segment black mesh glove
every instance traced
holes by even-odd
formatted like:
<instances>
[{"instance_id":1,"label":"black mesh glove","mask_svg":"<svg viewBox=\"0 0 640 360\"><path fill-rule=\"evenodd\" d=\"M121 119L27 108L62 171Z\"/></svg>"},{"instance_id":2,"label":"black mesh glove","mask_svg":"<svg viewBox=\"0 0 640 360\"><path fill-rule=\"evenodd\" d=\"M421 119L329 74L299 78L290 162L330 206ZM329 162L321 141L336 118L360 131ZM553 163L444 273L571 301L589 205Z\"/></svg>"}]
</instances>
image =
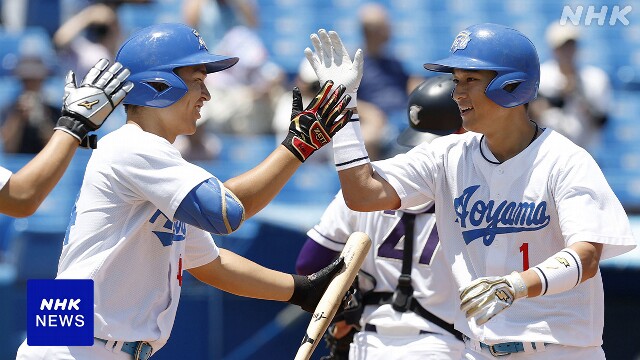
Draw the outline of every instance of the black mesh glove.
<instances>
[{"instance_id":1,"label":"black mesh glove","mask_svg":"<svg viewBox=\"0 0 640 360\"><path fill-rule=\"evenodd\" d=\"M331 325L327 331L324 337L325 343L326 341L326 346L329 350L329 355L321 357L320 360L349 360L349 355L350 345L353 341L354 335L358 330L353 327L348 334L343 337L337 338L333 335L334 331L333 330L334 325Z\"/></svg>"},{"instance_id":2,"label":"black mesh glove","mask_svg":"<svg viewBox=\"0 0 640 360\"><path fill-rule=\"evenodd\" d=\"M333 82L328 80L303 112L302 95L297 87L293 89L292 116L288 134L282 144L294 154L302 163L314 152L330 142L332 137L351 119L352 110L347 111L337 122L336 120L346 107L351 99L351 96L347 95L341 98L345 91L345 87L341 85L331 93Z\"/></svg>"},{"instance_id":3,"label":"black mesh glove","mask_svg":"<svg viewBox=\"0 0 640 360\"><path fill-rule=\"evenodd\" d=\"M343 269L344 263L344 258L340 257L326 267L313 274L306 276L292 274L294 281L294 291L292 296L288 302L292 304L300 306L304 310L308 312L313 313L316 307L332 279Z\"/></svg>"},{"instance_id":4,"label":"black mesh glove","mask_svg":"<svg viewBox=\"0 0 640 360\"><path fill-rule=\"evenodd\" d=\"M122 65L116 62L108 69L109 61L101 58L87 74L78 88L76 84L75 74L71 70L67 75L63 101L62 114L57 123L55 129L64 131L75 137L81 144L81 146L95 148L96 137L87 137L88 132L99 129L105 120L133 87L132 82L124 82L130 74L129 69L124 69Z\"/></svg>"}]
</instances>

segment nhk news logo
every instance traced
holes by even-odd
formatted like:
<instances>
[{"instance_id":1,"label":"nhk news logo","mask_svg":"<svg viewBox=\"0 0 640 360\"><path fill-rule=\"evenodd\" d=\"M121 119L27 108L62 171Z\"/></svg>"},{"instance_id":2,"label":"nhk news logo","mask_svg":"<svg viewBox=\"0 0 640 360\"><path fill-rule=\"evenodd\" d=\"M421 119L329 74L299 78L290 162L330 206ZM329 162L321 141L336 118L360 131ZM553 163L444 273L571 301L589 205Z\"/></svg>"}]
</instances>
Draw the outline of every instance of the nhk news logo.
<instances>
[{"instance_id":1,"label":"nhk news logo","mask_svg":"<svg viewBox=\"0 0 640 360\"><path fill-rule=\"evenodd\" d=\"M31 346L88 346L93 345L94 331L94 315L93 311L94 297L94 285L93 280L75 280L71 279L57 280L48 280L28 280L27 285L27 343Z\"/></svg>"}]
</instances>

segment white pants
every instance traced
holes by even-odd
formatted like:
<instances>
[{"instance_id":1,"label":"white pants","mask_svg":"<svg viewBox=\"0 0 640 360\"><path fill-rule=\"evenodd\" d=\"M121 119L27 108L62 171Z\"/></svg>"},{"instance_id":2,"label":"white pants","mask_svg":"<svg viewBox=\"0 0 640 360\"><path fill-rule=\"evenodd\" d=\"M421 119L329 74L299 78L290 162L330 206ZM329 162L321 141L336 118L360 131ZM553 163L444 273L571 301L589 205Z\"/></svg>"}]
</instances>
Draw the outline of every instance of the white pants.
<instances>
[{"instance_id":1,"label":"white pants","mask_svg":"<svg viewBox=\"0 0 640 360\"><path fill-rule=\"evenodd\" d=\"M549 345L544 347L544 351L527 353L523 352L515 353L499 357L500 360L605 360L605 355L603 350L600 346L592 347L579 347L556 345ZM464 360L496 360L497 358L490 354L489 349L484 349L478 351L467 346L464 356Z\"/></svg>"},{"instance_id":2,"label":"white pants","mask_svg":"<svg viewBox=\"0 0 640 360\"><path fill-rule=\"evenodd\" d=\"M354 335L354 339L350 347L349 360L391 360L395 359L402 360L458 360L462 359L465 344L451 335L430 334L406 336L392 336L369 332L359 332Z\"/></svg>"},{"instance_id":3,"label":"white pants","mask_svg":"<svg viewBox=\"0 0 640 360\"><path fill-rule=\"evenodd\" d=\"M25 340L18 349L16 360L132 360L133 356L119 350L112 351L111 349L107 349L104 343L98 342L94 342L94 346L28 346Z\"/></svg>"}]
</instances>

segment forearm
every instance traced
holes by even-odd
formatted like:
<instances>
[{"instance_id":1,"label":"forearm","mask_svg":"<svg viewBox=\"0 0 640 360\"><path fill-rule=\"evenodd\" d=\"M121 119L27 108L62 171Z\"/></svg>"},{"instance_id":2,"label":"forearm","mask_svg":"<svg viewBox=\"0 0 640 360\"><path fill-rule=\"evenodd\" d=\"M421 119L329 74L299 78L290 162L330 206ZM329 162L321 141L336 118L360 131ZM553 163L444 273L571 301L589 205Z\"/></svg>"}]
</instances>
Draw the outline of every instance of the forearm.
<instances>
[{"instance_id":1,"label":"forearm","mask_svg":"<svg viewBox=\"0 0 640 360\"><path fill-rule=\"evenodd\" d=\"M601 253L603 244L598 243L582 242L578 242L568 247L577 253L579 257L579 263L581 274L581 283L595 276L598 270ZM528 297L533 297L542 295L543 291L543 281L533 268L531 268L521 273L520 273L528 289Z\"/></svg>"},{"instance_id":2,"label":"forearm","mask_svg":"<svg viewBox=\"0 0 640 360\"><path fill-rule=\"evenodd\" d=\"M245 219L254 215L262 209L279 193L286 183L302 163L288 150L284 146L280 145L262 162L254 168L240 175L230 179L224 183L225 187L233 192L239 199L242 203L245 209Z\"/></svg>"},{"instance_id":3,"label":"forearm","mask_svg":"<svg viewBox=\"0 0 640 360\"><path fill-rule=\"evenodd\" d=\"M61 131L55 131L50 140L41 152L35 156L32 160L10 178L8 184L4 186L0 192L2 201L0 201L1 212L16 217L23 217L31 215L35 211L61 178L68 166L79 144L77 140L68 134Z\"/></svg>"},{"instance_id":4,"label":"forearm","mask_svg":"<svg viewBox=\"0 0 640 360\"><path fill-rule=\"evenodd\" d=\"M230 251L224 249L220 249L220 256L211 263L198 268L189 270L195 277L204 282L221 290L241 296L268 300L285 301L289 300L293 294L294 284L293 278L291 275L266 268Z\"/></svg>"},{"instance_id":5,"label":"forearm","mask_svg":"<svg viewBox=\"0 0 640 360\"><path fill-rule=\"evenodd\" d=\"M379 175L375 173L370 163L338 171L338 173L345 202L351 210L364 212L381 210L396 209L400 207L400 200L394 188L385 180Z\"/></svg>"}]
</instances>

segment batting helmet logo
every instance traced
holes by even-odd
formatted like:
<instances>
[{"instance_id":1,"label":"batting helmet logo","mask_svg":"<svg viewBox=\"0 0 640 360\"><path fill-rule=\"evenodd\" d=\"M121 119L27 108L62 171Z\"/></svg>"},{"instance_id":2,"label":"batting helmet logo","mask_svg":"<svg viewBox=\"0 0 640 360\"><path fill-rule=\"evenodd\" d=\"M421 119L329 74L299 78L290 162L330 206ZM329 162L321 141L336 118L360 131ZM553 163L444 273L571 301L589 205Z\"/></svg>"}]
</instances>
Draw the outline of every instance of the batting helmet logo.
<instances>
[{"instance_id":1,"label":"batting helmet logo","mask_svg":"<svg viewBox=\"0 0 640 360\"><path fill-rule=\"evenodd\" d=\"M409 114L409 118L412 124L413 124L417 126L420 122L420 120L418 116L419 113L422 109L422 107L417 105L413 105L410 107Z\"/></svg>"},{"instance_id":2,"label":"batting helmet logo","mask_svg":"<svg viewBox=\"0 0 640 360\"><path fill-rule=\"evenodd\" d=\"M197 30L193 29L193 33L196 37L198 40L200 47L201 51L202 50L208 51L208 49L204 40L201 36Z\"/></svg>"},{"instance_id":3,"label":"batting helmet logo","mask_svg":"<svg viewBox=\"0 0 640 360\"><path fill-rule=\"evenodd\" d=\"M467 30L463 30L458 34L454 40L450 49L452 53L456 51L457 50L462 50L466 48L468 43L471 39L471 33Z\"/></svg>"}]
</instances>

